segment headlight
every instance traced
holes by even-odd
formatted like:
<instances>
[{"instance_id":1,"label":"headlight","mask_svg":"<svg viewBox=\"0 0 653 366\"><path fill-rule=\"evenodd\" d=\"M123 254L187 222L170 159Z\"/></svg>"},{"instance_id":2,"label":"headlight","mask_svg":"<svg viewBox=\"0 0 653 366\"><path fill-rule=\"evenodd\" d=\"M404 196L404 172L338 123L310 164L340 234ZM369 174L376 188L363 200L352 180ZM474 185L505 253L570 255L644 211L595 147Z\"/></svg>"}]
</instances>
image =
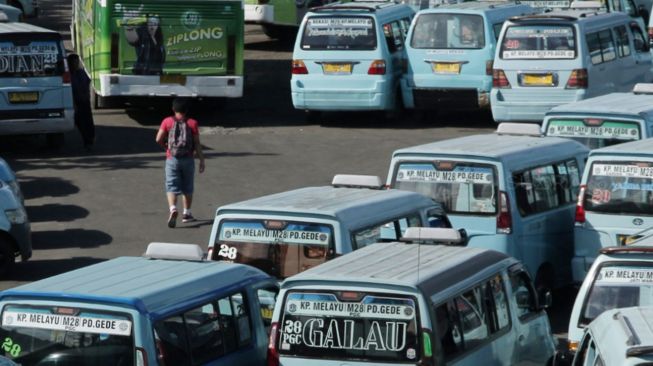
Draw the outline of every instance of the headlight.
<instances>
[{"instance_id":1,"label":"headlight","mask_svg":"<svg viewBox=\"0 0 653 366\"><path fill-rule=\"evenodd\" d=\"M21 208L17 208L19 209L5 210L5 214L9 222L13 224L22 224L26 222L27 216L25 210Z\"/></svg>"}]
</instances>

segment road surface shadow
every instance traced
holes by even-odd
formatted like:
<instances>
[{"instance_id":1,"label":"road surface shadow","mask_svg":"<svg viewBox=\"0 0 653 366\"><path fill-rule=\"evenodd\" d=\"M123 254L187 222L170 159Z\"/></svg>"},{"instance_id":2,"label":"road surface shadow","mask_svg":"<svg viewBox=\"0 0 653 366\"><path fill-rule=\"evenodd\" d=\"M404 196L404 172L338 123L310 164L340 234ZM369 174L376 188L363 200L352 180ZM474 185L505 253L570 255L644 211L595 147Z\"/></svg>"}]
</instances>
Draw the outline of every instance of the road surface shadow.
<instances>
[{"instance_id":1,"label":"road surface shadow","mask_svg":"<svg viewBox=\"0 0 653 366\"><path fill-rule=\"evenodd\" d=\"M44 231L32 232L32 244L34 250L65 249L63 248L92 248L110 244L114 240L111 236L104 232L99 230L71 229L64 229L66 230Z\"/></svg>"},{"instance_id":2,"label":"road surface shadow","mask_svg":"<svg viewBox=\"0 0 653 366\"><path fill-rule=\"evenodd\" d=\"M36 260L30 260L26 262L17 262L11 273L5 276L3 280L30 282L35 281L80 268L105 261L106 259L87 257L75 257L68 259Z\"/></svg>"},{"instance_id":3,"label":"road surface shadow","mask_svg":"<svg viewBox=\"0 0 653 366\"><path fill-rule=\"evenodd\" d=\"M34 206L26 206L26 208L30 222L34 223L39 222L71 222L88 216L90 212L85 208L76 205L54 204L44 204L46 205Z\"/></svg>"}]
</instances>

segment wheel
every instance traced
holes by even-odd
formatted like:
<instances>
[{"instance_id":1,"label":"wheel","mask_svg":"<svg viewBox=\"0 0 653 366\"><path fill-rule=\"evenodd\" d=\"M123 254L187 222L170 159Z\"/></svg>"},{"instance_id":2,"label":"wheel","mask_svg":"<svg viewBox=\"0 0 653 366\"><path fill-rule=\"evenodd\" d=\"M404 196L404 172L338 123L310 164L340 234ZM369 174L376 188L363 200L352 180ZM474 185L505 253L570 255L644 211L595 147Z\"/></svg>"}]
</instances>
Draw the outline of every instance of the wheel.
<instances>
[{"instance_id":1,"label":"wheel","mask_svg":"<svg viewBox=\"0 0 653 366\"><path fill-rule=\"evenodd\" d=\"M49 133L51 134L46 134L46 138L47 144L49 148L57 149L63 146L64 140L65 140L64 133Z\"/></svg>"},{"instance_id":2,"label":"wheel","mask_svg":"<svg viewBox=\"0 0 653 366\"><path fill-rule=\"evenodd\" d=\"M317 123L321 122L322 118L322 111L308 110L306 112L306 121L309 122L313 123Z\"/></svg>"},{"instance_id":3,"label":"wheel","mask_svg":"<svg viewBox=\"0 0 653 366\"><path fill-rule=\"evenodd\" d=\"M13 246L8 240L4 238L0 238L0 276L4 276L10 272L14 266L15 262L15 257L14 253Z\"/></svg>"}]
</instances>

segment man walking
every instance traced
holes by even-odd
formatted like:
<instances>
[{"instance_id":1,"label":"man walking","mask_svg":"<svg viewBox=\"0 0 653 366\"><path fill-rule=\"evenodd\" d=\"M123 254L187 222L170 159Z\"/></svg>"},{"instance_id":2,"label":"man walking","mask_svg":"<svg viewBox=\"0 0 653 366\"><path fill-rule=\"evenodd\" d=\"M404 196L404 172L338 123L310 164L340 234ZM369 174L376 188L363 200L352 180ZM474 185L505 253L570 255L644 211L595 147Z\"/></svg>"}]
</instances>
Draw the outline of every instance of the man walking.
<instances>
[{"instance_id":1,"label":"man walking","mask_svg":"<svg viewBox=\"0 0 653 366\"><path fill-rule=\"evenodd\" d=\"M182 219L184 223L195 221L190 210L194 188L194 173L195 169L194 160L195 155L199 158L199 172L203 173L205 164L200 142L198 124L196 120L187 117L188 105L185 100L177 98L173 102L172 108L174 115L166 118L162 122L156 136L156 142L166 148L165 180L167 199L169 206L168 228L175 228L178 215L176 204L178 195L182 195L183 212Z\"/></svg>"}]
</instances>

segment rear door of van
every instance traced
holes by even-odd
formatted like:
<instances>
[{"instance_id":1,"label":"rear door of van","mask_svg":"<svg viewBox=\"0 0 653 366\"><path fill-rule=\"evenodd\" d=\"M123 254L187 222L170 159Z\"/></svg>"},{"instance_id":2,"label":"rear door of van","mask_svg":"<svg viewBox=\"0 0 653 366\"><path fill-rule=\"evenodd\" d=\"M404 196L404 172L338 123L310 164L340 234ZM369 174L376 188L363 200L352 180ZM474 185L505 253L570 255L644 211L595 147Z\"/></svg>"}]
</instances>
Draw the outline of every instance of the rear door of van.
<instances>
[{"instance_id":1,"label":"rear door of van","mask_svg":"<svg viewBox=\"0 0 653 366\"><path fill-rule=\"evenodd\" d=\"M61 35L54 33L45 33L32 32L28 33L0 33L0 111L0 120L59 118L64 118L64 109L72 108L72 95L69 87L64 87L64 81L69 84L69 78L64 61L65 55Z\"/></svg>"}]
</instances>

